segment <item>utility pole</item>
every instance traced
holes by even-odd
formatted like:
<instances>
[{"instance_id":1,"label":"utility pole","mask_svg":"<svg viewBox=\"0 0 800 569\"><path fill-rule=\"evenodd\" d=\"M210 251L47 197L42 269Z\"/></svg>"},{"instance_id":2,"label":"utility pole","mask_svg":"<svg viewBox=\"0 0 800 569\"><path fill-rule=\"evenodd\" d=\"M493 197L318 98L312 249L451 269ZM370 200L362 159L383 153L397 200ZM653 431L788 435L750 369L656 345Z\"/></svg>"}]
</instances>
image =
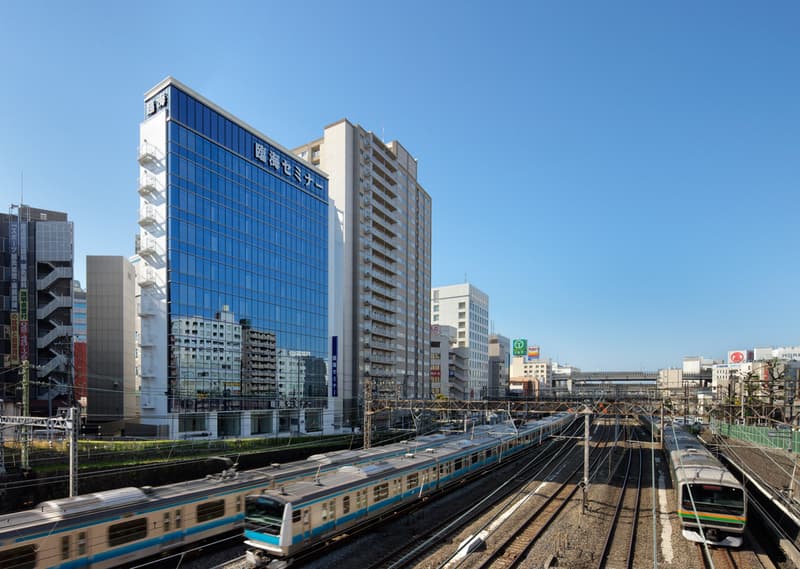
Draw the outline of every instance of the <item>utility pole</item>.
<instances>
[{"instance_id":1,"label":"utility pole","mask_svg":"<svg viewBox=\"0 0 800 569\"><path fill-rule=\"evenodd\" d=\"M584 416L584 472L582 484L582 511L584 514L587 510L588 504L589 467L589 458L590 454L589 450L590 430L590 422L591 410L587 404L582 413Z\"/></svg>"}]
</instances>

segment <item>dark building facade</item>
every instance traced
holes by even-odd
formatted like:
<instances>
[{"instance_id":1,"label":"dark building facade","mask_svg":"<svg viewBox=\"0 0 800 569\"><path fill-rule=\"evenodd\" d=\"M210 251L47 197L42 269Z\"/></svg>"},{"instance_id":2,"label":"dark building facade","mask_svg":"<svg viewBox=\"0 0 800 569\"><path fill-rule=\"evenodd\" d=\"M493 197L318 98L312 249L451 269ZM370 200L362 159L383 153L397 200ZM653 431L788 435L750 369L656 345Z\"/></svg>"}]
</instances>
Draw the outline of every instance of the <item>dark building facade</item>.
<instances>
[{"instance_id":1,"label":"dark building facade","mask_svg":"<svg viewBox=\"0 0 800 569\"><path fill-rule=\"evenodd\" d=\"M46 416L61 407L71 404L74 398L73 387L73 264L74 260L73 225L66 213L34 208L24 205L13 206L8 214L0 214L0 268L2 272L0 291L2 337L0 343L2 358L0 373L0 399L22 403L22 363L28 361L30 368L30 401L32 414Z\"/></svg>"}]
</instances>

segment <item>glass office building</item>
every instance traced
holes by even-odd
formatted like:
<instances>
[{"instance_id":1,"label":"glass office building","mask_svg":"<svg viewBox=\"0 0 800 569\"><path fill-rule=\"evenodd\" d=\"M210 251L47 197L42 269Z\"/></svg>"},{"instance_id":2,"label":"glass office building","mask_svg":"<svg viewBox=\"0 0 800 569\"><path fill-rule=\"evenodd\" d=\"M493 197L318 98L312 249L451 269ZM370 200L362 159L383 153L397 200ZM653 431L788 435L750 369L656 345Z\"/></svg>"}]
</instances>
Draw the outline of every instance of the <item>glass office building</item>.
<instances>
[{"instance_id":1,"label":"glass office building","mask_svg":"<svg viewBox=\"0 0 800 569\"><path fill-rule=\"evenodd\" d=\"M140 127L139 234L135 264L139 281L137 371L144 422L162 426L158 433L178 437L196 434L248 436L276 432L321 431L321 409L325 406L328 351L328 180L323 173L174 79L168 77L145 95L145 118Z\"/></svg>"}]
</instances>

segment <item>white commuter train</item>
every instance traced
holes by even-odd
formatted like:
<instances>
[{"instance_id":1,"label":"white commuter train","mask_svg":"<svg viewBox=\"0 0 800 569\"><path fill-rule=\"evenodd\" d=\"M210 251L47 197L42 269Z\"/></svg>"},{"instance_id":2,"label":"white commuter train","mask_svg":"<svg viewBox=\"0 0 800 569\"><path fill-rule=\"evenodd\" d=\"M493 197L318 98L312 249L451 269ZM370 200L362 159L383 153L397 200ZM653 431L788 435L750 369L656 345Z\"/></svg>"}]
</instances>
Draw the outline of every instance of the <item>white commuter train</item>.
<instances>
[{"instance_id":1,"label":"white commuter train","mask_svg":"<svg viewBox=\"0 0 800 569\"><path fill-rule=\"evenodd\" d=\"M393 510L401 504L419 499L427 493L457 481L464 477L541 443L548 437L563 430L576 419L573 413L559 413L538 421L526 423L517 428L510 424L497 425L455 438L437 448L421 447L417 451L368 464L343 466L316 479L296 482L248 496L246 502L245 542L250 548L246 554L252 566L262 566L277 558L290 558L349 529Z\"/></svg>"},{"instance_id":2,"label":"white commuter train","mask_svg":"<svg viewBox=\"0 0 800 569\"><path fill-rule=\"evenodd\" d=\"M183 547L241 529L244 521L244 502L247 495L305 479L314 478L343 465L365 464L407 454L416 447L437 448L454 439L456 435L432 434L408 441L368 449L336 451L312 456L305 460L266 468L237 472L230 468L220 475L157 487L130 487L44 502L30 510L0 515L0 569L104 569L123 566L152 555L162 555Z\"/></svg>"},{"instance_id":3,"label":"white commuter train","mask_svg":"<svg viewBox=\"0 0 800 569\"><path fill-rule=\"evenodd\" d=\"M715 456L704 446L697 436L687 431L684 426L666 420L663 430L657 418L643 417L643 421L651 428L662 432L663 446L670 468L677 502L676 509L684 537L689 540L719 546L738 547L742 544L747 518L747 500L745 488Z\"/></svg>"}]
</instances>

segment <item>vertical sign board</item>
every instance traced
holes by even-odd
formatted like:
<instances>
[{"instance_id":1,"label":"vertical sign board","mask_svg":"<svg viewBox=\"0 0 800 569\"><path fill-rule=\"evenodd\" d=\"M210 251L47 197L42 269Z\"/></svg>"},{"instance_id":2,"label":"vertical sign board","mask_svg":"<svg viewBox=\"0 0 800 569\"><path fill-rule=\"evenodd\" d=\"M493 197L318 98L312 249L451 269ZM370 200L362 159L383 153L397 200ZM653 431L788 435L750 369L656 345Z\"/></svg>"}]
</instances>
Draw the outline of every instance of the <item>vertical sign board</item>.
<instances>
[{"instance_id":1,"label":"vertical sign board","mask_svg":"<svg viewBox=\"0 0 800 569\"><path fill-rule=\"evenodd\" d=\"M540 346L535 346L529 345L527 349L527 357L530 359L539 359L540 352L539 347Z\"/></svg>"},{"instance_id":2,"label":"vertical sign board","mask_svg":"<svg viewBox=\"0 0 800 569\"><path fill-rule=\"evenodd\" d=\"M10 340L11 344L10 349L11 347L10 359L12 364L16 364L19 363L19 339L18 326L19 328L18 315L16 312L11 312L10 316L11 332Z\"/></svg>"},{"instance_id":3,"label":"vertical sign board","mask_svg":"<svg viewBox=\"0 0 800 569\"><path fill-rule=\"evenodd\" d=\"M527 339L516 339L512 341L513 356L527 356Z\"/></svg>"},{"instance_id":4,"label":"vertical sign board","mask_svg":"<svg viewBox=\"0 0 800 569\"><path fill-rule=\"evenodd\" d=\"M333 336L332 339L331 364L331 397L338 397L338 336Z\"/></svg>"}]
</instances>

